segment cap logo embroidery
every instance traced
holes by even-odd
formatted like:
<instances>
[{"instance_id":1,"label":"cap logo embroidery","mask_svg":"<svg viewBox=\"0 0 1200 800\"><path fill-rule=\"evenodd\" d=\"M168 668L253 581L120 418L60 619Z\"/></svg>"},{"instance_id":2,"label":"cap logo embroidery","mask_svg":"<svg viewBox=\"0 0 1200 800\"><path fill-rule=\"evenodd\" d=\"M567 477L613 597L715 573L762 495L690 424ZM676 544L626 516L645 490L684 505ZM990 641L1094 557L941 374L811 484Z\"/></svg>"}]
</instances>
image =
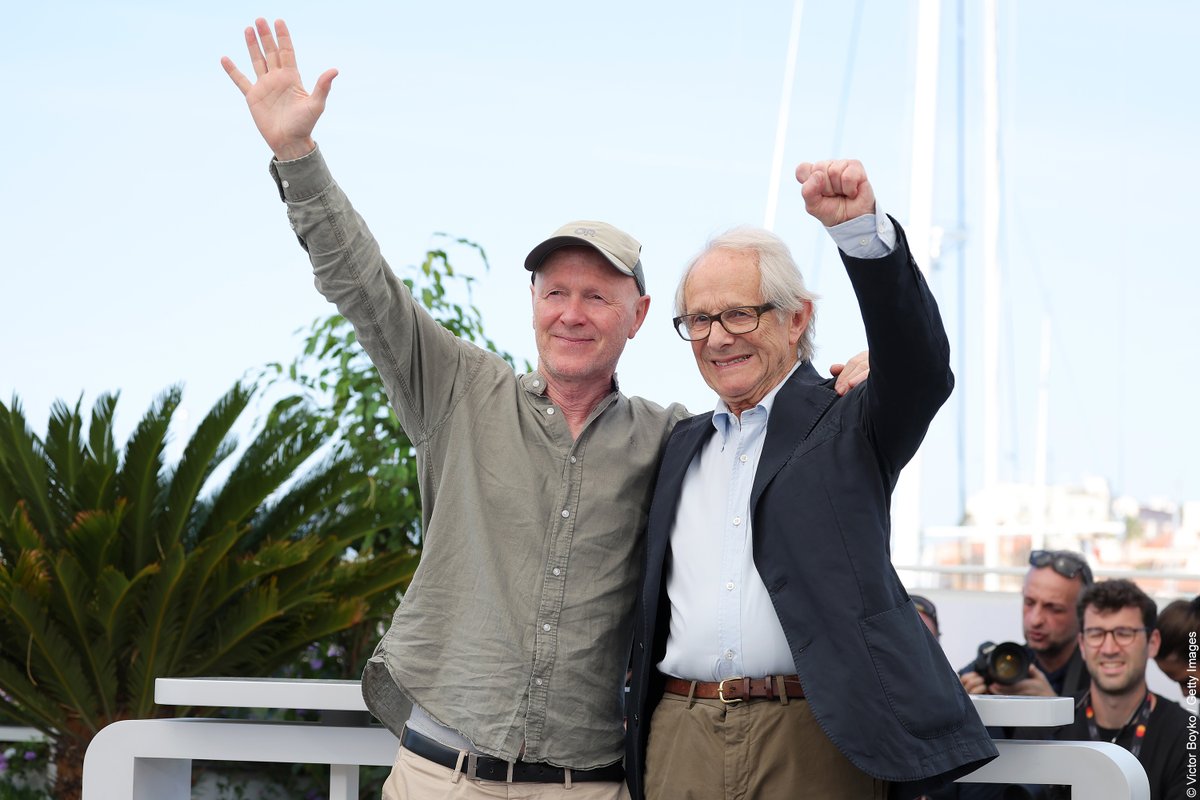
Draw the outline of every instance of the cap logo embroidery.
<instances>
[{"instance_id":1,"label":"cap logo embroidery","mask_svg":"<svg viewBox=\"0 0 1200 800\"><path fill-rule=\"evenodd\" d=\"M593 237L597 235L596 229L590 228L585 228L582 227L574 229L574 234L584 236L589 236Z\"/></svg>"}]
</instances>

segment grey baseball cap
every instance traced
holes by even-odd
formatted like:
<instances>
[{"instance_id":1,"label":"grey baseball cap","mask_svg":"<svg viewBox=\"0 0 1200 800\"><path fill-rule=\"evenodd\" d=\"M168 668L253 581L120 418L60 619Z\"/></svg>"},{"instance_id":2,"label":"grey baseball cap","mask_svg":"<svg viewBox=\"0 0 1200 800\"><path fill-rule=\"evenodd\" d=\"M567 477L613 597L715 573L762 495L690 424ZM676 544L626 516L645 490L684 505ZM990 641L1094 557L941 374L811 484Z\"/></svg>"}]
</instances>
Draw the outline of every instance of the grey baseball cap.
<instances>
[{"instance_id":1,"label":"grey baseball cap","mask_svg":"<svg viewBox=\"0 0 1200 800\"><path fill-rule=\"evenodd\" d=\"M605 257L618 271L635 279L640 295L646 295L644 274L640 258L641 244L631 236L606 222L581 220L567 223L555 231L553 235L533 248L525 260L525 268L533 273L553 251L566 246L590 246Z\"/></svg>"}]
</instances>

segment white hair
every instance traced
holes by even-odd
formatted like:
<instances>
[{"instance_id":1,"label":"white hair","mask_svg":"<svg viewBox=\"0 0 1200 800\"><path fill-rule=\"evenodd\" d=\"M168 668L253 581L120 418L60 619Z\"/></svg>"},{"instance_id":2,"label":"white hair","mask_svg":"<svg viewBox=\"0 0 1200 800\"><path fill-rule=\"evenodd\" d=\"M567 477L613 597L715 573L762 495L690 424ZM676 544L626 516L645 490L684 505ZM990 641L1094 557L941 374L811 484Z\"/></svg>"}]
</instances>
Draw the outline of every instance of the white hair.
<instances>
[{"instance_id":1,"label":"white hair","mask_svg":"<svg viewBox=\"0 0 1200 800\"><path fill-rule=\"evenodd\" d=\"M687 282L693 270L701 260L714 251L721 249L754 254L760 273L760 292L763 302L772 304L780 322L786 324L788 317L808 305L811 309L808 324L797 345L797 353L801 361L811 361L813 357L817 295L806 288L803 277L786 244L778 236L767 230L751 226L737 226L712 239L688 263L678 285L675 298L676 316L687 313L684 297Z\"/></svg>"}]
</instances>

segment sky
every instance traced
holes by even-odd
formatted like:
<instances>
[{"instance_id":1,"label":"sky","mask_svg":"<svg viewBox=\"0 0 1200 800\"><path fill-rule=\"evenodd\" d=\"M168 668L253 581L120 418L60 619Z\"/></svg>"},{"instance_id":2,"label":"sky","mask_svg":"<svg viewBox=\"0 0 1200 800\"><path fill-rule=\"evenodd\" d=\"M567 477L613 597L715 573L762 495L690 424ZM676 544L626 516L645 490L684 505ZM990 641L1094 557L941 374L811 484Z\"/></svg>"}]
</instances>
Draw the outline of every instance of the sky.
<instances>
[{"instance_id":1,"label":"sky","mask_svg":"<svg viewBox=\"0 0 1200 800\"><path fill-rule=\"evenodd\" d=\"M8 6L0 33L0 73L9 75L0 127L0 236L0 401L19 400L38 434L56 397L88 408L101 392L120 391L118 429L126 434L166 386L184 383L184 412L174 446L234 382L300 352L300 331L327 313L267 171L270 154L218 60L227 54L249 73L241 30L258 16L288 20L306 83L331 66L341 71L315 135L335 175L373 230L393 268L402 274L449 235L477 241L488 253L489 271L465 247L451 251L455 265L476 277L475 295L489 335L518 358L535 361L524 254L569 219L605 219L639 237L652 303L648 322L627 349L618 372L623 392L704 411L715 401L670 325L675 284L685 263L709 238L738 223L763 224L794 3L654 2L283 2L273 7L226 0L186 4L70 1ZM1192 249L1200 164L1193 33L1200 25L1200 4L1162 0L1041 3L998 2L1002 271L1001 480L1032 481L1042 320L1050 325L1049 482L1073 485L1094 474L1110 480L1115 495L1198 501L1194 306L1200 290ZM820 300L815 363L821 371L866 347L861 320L832 243L805 210L791 171L799 161L845 156L863 161L882 207L905 223L909 198L917 2L807 0L803 5L775 231L787 241ZM927 526L957 523L961 497L982 483L982 92L980 3L966 3L961 74L958 65L958 3L943 2L933 223L946 231L944 251L929 275L951 338L958 388L929 431L921 466L922 516ZM958 174L966 184L964 226L958 215ZM957 135L961 118L965 144L960 171Z\"/></svg>"}]
</instances>

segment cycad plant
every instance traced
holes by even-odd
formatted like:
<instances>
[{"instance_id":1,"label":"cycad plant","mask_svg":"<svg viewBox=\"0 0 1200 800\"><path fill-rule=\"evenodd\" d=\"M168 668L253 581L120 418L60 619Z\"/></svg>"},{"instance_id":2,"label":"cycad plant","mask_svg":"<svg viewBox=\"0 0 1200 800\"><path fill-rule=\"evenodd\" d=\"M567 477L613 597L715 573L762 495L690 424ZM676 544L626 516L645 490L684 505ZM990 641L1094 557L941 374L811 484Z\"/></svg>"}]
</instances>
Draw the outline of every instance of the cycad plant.
<instances>
[{"instance_id":1,"label":"cycad plant","mask_svg":"<svg viewBox=\"0 0 1200 800\"><path fill-rule=\"evenodd\" d=\"M329 433L329 423L297 397L275 404L232 465L227 463L238 450L231 432L249 403L253 390L238 384L203 419L175 465L166 464L164 450L181 391L171 387L155 401L119 452L113 437L114 395L101 396L94 404L86 430L79 405L54 404L44 440L32 434L16 398L9 408L0 402L0 714L48 733L55 741L56 798L78 797L84 750L97 731L112 721L183 713L184 709L156 707L153 697L155 677L269 675L296 658L311 642L389 613L416 565L416 550L399 548L367 558L355 557L354 544L383 527L378 511L365 501L367 476L352 460L333 456L310 466Z\"/></svg>"}]
</instances>

